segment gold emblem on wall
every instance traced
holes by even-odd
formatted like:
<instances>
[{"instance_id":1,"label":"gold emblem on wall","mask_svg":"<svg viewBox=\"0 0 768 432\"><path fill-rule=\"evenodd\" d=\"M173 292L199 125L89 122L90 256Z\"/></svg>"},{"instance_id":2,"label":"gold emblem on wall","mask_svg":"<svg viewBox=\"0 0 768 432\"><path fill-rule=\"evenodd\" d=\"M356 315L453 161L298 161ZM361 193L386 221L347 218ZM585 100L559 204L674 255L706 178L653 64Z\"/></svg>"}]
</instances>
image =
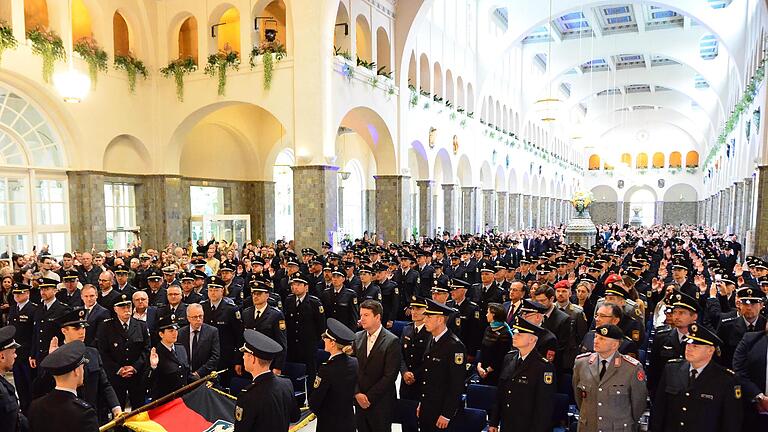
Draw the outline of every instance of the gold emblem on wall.
<instances>
[{"instance_id":1,"label":"gold emblem on wall","mask_svg":"<svg viewBox=\"0 0 768 432\"><path fill-rule=\"evenodd\" d=\"M454 135L452 140L453 150L454 155L457 155L459 150L459 143L458 136L456 135Z\"/></svg>"},{"instance_id":2,"label":"gold emblem on wall","mask_svg":"<svg viewBox=\"0 0 768 432\"><path fill-rule=\"evenodd\" d=\"M436 128L432 127L430 127L428 140L429 148L434 148L436 139Z\"/></svg>"}]
</instances>

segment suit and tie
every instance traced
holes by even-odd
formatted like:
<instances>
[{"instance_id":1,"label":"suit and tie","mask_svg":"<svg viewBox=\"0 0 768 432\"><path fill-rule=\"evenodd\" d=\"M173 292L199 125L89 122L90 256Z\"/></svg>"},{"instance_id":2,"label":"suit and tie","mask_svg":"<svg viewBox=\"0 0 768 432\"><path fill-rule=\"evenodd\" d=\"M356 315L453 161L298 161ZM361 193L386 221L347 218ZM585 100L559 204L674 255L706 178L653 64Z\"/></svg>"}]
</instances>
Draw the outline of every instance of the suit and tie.
<instances>
[{"instance_id":1,"label":"suit and tie","mask_svg":"<svg viewBox=\"0 0 768 432\"><path fill-rule=\"evenodd\" d=\"M103 322L111 316L110 311L97 303L89 310L87 309L86 321L88 322L88 326L86 329L85 341L84 342L87 346L96 347L98 343L97 340L98 328Z\"/></svg>"},{"instance_id":2,"label":"suit and tie","mask_svg":"<svg viewBox=\"0 0 768 432\"><path fill-rule=\"evenodd\" d=\"M514 322L514 318L519 314L519 310L523 303L521 299L514 307L511 301L503 302L503 306L507 315L507 323L511 324Z\"/></svg>"},{"instance_id":3,"label":"suit and tie","mask_svg":"<svg viewBox=\"0 0 768 432\"><path fill-rule=\"evenodd\" d=\"M362 393L367 397L370 405L366 410L356 404L356 424L359 432L390 431L391 429L396 393L395 383L400 369L401 353L399 338L382 327L379 328L377 336L375 332L370 345L368 332L364 330L357 333L353 348L358 361L358 374L355 394Z\"/></svg>"},{"instance_id":4,"label":"suit and tie","mask_svg":"<svg viewBox=\"0 0 768 432\"><path fill-rule=\"evenodd\" d=\"M190 373L198 375L194 379L203 377L216 370L217 365L220 357L220 347L219 336L217 328L203 322L202 326L196 335L189 325L182 327L179 331L177 342L185 348L189 362Z\"/></svg>"}]
</instances>

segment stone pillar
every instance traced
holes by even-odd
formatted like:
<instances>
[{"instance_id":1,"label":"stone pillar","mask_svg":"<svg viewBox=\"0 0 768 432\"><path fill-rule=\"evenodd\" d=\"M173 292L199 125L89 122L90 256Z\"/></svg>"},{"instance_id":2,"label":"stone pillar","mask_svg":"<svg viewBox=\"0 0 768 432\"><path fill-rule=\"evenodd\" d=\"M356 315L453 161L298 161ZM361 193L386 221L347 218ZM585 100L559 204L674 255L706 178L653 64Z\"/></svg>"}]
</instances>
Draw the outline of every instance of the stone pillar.
<instances>
[{"instance_id":1,"label":"stone pillar","mask_svg":"<svg viewBox=\"0 0 768 432\"><path fill-rule=\"evenodd\" d=\"M444 229L450 233L454 235L457 231L456 222L456 215L459 210L457 206L456 193L458 187L454 184L442 184L444 204L443 205L444 213L443 217L444 225Z\"/></svg>"},{"instance_id":2,"label":"stone pillar","mask_svg":"<svg viewBox=\"0 0 768 432\"><path fill-rule=\"evenodd\" d=\"M294 236L297 250L307 247L319 248L323 241L332 242L331 233L337 231L339 225L338 176L338 167L325 165L303 165L292 167L294 180Z\"/></svg>"},{"instance_id":3,"label":"stone pillar","mask_svg":"<svg viewBox=\"0 0 768 432\"><path fill-rule=\"evenodd\" d=\"M540 197L536 196L531 196L531 228L538 228L540 225L540 208L541 204Z\"/></svg>"},{"instance_id":4,"label":"stone pillar","mask_svg":"<svg viewBox=\"0 0 768 432\"><path fill-rule=\"evenodd\" d=\"M545 227L548 225L547 220L547 197L539 197L539 207L538 216L539 214L538 223L538 227Z\"/></svg>"},{"instance_id":5,"label":"stone pillar","mask_svg":"<svg viewBox=\"0 0 768 432\"><path fill-rule=\"evenodd\" d=\"M697 224L701 225L703 224L704 212L704 202L702 201L698 201L697 206Z\"/></svg>"},{"instance_id":6,"label":"stone pillar","mask_svg":"<svg viewBox=\"0 0 768 432\"><path fill-rule=\"evenodd\" d=\"M662 224L664 219L663 220L664 206L664 201L656 201L655 206L655 218L654 223L657 224Z\"/></svg>"},{"instance_id":7,"label":"stone pillar","mask_svg":"<svg viewBox=\"0 0 768 432\"><path fill-rule=\"evenodd\" d=\"M381 176L374 176L376 188L376 234L385 241L399 242L411 238L411 227L407 226L410 219L409 208L409 177L397 175L385 175Z\"/></svg>"},{"instance_id":8,"label":"stone pillar","mask_svg":"<svg viewBox=\"0 0 768 432\"><path fill-rule=\"evenodd\" d=\"M533 227L532 220L532 195L522 195L521 220L519 225L520 229L527 229Z\"/></svg>"},{"instance_id":9,"label":"stone pillar","mask_svg":"<svg viewBox=\"0 0 768 432\"><path fill-rule=\"evenodd\" d=\"M68 172L69 202L69 213L71 228L71 247L76 250L90 250L93 245L99 250L104 250L106 246L106 221L104 187L105 179L103 173L83 171L75 172ZM157 205L163 205L159 201Z\"/></svg>"},{"instance_id":10,"label":"stone pillar","mask_svg":"<svg viewBox=\"0 0 768 432\"><path fill-rule=\"evenodd\" d=\"M713 214L714 200L714 196L710 196L707 198L706 213L706 219L705 224L710 228L713 224Z\"/></svg>"},{"instance_id":11,"label":"stone pillar","mask_svg":"<svg viewBox=\"0 0 768 432\"><path fill-rule=\"evenodd\" d=\"M462 233L475 233L476 224L477 202L477 187L461 187L462 199L462 208L463 220L460 221L461 225Z\"/></svg>"},{"instance_id":12,"label":"stone pillar","mask_svg":"<svg viewBox=\"0 0 768 432\"><path fill-rule=\"evenodd\" d=\"M719 225L718 229L721 233L725 233L728 229L730 209L731 207L731 200L730 189L726 188L721 191L721 197Z\"/></svg>"},{"instance_id":13,"label":"stone pillar","mask_svg":"<svg viewBox=\"0 0 768 432\"><path fill-rule=\"evenodd\" d=\"M484 232L486 223L491 230L496 225L495 220L496 211L495 208L495 191L491 189L482 190L483 207L483 211L481 228Z\"/></svg>"},{"instance_id":14,"label":"stone pillar","mask_svg":"<svg viewBox=\"0 0 768 432\"><path fill-rule=\"evenodd\" d=\"M249 211L251 221L252 239L261 239L265 241L271 241L275 240L275 225L274 221L275 209L275 182L269 181L255 181L250 183L252 193ZM294 209L294 223L296 223L295 214L295 206Z\"/></svg>"},{"instance_id":15,"label":"stone pillar","mask_svg":"<svg viewBox=\"0 0 768 432\"><path fill-rule=\"evenodd\" d=\"M617 212L616 217L616 221L617 225L622 226L624 223L624 202L622 201L617 201L616 210Z\"/></svg>"},{"instance_id":16,"label":"stone pillar","mask_svg":"<svg viewBox=\"0 0 768 432\"><path fill-rule=\"evenodd\" d=\"M519 230L521 225L520 206L521 208L521 194L517 193L510 193L508 197L509 199L509 230Z\"/></svg>"},{"instance_id":17,"label":"stone pillar","mask_svg":"<svg viewBox=\"0 0 768 432\"><path fill-rule=\"evenodd\" d=\"M720 224L721 197L722 193L719 192L713 196L712 215L711 226L719 231L721 225Z\"/></svg>"},{"instance_id":18,"label":"stone pillar","mask_svg":"<svg viewBox=\"0 0 768 432\"><path fill-rule=\"evenodd\" d=\"M432 237L434 235L435 225L432 217L433 211L433 191L434 181L430 180L417 180L419 195L419 219L418 224L420 236L421 235Z\"/></svg>"},{"instance_id":19,"label":"stone pillar","mask_svg":"<svg viewBox=\"0 0 768 432\"><path fill-rule=\"evenodd\" d=\"M742 231L742 222L744 202L744 182L737 182L734 186L734 206L732 218L732 233L739 235Z\"/></svg>"},{"instance_id":20,"label":"stone pillar","mask_svg":"<svg viewBox=\"0 0 768 432\"><path fill-rule=\"evenodd\" d=\"M749 233L754 233L755 226L754 217L754 206L755 192L754 187L755 183L754 178L750 177L744 179L744 200L742 220L742 231L740 234L740 238L743 244L745 245L744 252L746 252L746 247L747 243L746 239ZM755 242L751 241L750 246ZM755 237L751 236L752 240Z\"/></svg>"},{"instance_id":21,"label":"stone pillar","mask_svg":"<svg viewBox=\"0 0 768 432\"><path fill-rule=\"evenodd\" d=\"M344 227L344 205L343 207L344 199L344 188L341 181L337 183L339 183L337 195L338 209L337 219L340 226Z\"/></svg>"},{"instance_id":22,"label":"stone pillar","mask_svg":"<svg viewBox=\"0 0 768 432\"><path fill-rule=\"evenodd\" d=\"M756 182L756 192L754 200L756 204L756 216L755 225L753 229L754 233L754 248L753 255L762 256L768 253L768 165L763 165L758 167L758 172Z\"/></svg>"},{"instance_id":23,"label":"stone pillar","mask_svg":"<svg viewBox=\"0 0 768 432\"><path fill-rule=\"evenodd\" d=\"M19 41L25 41L26 39L25 31L25 23L24 0L11 0L11 21L10 23L12 27L14 37ZM88 249L90 251L90 245ZM72 238L73 242L74 238Z\"/></svg>"},{"instance_id":24,"label":"stone pillar","mask_svg":"<svg viewBox=\"0 0 768 432\"><path fill-rule=\"evenodd\" d=\"M372 189L368 189L364 191L365 210L364 208L365 218L364 225L369 233L376 233L376 191Z\"/></svg>"},{"instance_id":25,"label":"stone pillar","mask_svg":"<svg viewBox=\"0 0 768 432\"><path fill-rule=\"evenodd\" d=\"M500 232L504 232L509 231L509 206L508 193L504 191L500 191L496 193L497 213L497 223Z\"/></svg>"}]
</instances>

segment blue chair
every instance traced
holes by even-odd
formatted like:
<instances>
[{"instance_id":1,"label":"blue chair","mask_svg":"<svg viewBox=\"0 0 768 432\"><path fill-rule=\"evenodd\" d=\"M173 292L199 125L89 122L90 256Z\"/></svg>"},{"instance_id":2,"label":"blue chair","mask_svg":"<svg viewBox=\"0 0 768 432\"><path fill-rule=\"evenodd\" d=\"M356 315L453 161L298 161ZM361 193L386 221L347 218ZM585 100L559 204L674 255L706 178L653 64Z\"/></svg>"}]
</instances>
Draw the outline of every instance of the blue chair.
<instances>
[{"instance_id":1,"label":"blue chair","mask_svg":"<svg viewBox=\"0 0 768 432\"><path fill-rule=\"evenodd\" d=\"M492 386L477 384L470 384L467 389L466 398L466 404L467 408L479 409L487 411L490 411L496 398L497 390L496 386Z\"/></svg>"},{"instance_id":2,"label":"blue chair","mask_svg":"<svg viewBox=\"0 0 768 432\"><path fill-rule=\"evenodd\" d=\"M303 407L305 403L307 389L306 384L307 377L306 370L306 365L302 363L298 363L286 362L282 370L282 374L290 379L293 385L294 391L294 396L298 405Z\"/></svg>"},{"instance_id":3,"label":"blue chair","mask_svg":"<svg viewBox=\"0 0 768 432\"><path fill-rule=\"evenodd\" d=\"M403 328L410 323L407 321L394 321L391 329L390 330L392 333L399 337L402 335Z\"/></svg>"},{"instance_id":4,"label":"blue chair","mask_svg":"<svg viewBox=\"0 0 768 432\"><path fill-rule=\"evenodd\" d=\"M568 415L569 406L568 399L568 395L560 393L556 393L554 396L553 423L555 427L568 427L569 422Z\"/></svg>"},{"instance_id":5,"label":"blue chair","mask_svg":"<svg viewBox=\"0 0 768 432\"><path fill-rule=\"evenodd\" d=\"M451 421L453 428L452 430L459 432L481 432L487 427L487 415L485 410L470 408L462 408Z\"/></svg>"},{"instance_id":6,"label":"blue chair","mask_svg":"<svg viewBox=\"0 0 768 432\"><path fill-rule=\"evenodd\" d=\"M401 424L402 432L418 432L418 420L416 416L416 409L418 405L418 402L405 399L398 399L396 402L395 419L394 423Z\"/></svg>"}]
</instances>

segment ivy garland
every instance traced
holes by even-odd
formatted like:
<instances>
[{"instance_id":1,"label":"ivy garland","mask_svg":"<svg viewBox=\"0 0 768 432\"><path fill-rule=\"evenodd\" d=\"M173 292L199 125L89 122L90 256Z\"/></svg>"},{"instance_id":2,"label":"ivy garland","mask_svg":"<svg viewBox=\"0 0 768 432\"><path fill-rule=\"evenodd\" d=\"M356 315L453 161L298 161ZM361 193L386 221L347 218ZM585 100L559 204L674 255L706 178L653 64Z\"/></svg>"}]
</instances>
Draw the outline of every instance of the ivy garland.
<instances>
[{"instance_id":1,"label":"ivy garland","mask_svg":"<svg viewBox=\"0 0 768 432\"><path fill-rule=\"evenodd\" d=\"M114 59L114 68L117 70L123 70L127 72L129 85L130 94L135 94L136 82L137 76L141 75L145 80L148 76L148 71L142 61L136 58L130 53L127 55L116 55Z\"/></svg>"},{"instance_id":2,"label":"ivy garland","mask_svg":"<svg viewBox=\"0 0 768 432\"><path fill-rule=\"evenodd\" d=\"M224 49L219 51L217 54L213 54L208 57L208 61L204 71L206 75L213 76L218 74L218 95L224 97L227 80L227 69L239 70L240 63L239 54L237 51L233 51L228 45L225 45Z\"/></svg>"},{"instance_id":3,"label":"ivy garland","mask_svg":"<svg viewBox=\"0 0 768 432\"><path fill-rule=\"evenodd\" d=\"M99 71L106 72L108 65L108 54L100 47L95 39L91 37L84 37L76 41L73 47L74 52L76 52L87 62L89 69L89 76L91 80L92 89L95 89L97 82L97 76Z\"/></svg>"},{"instance_id":4,"label":"ivy garland","mask_svg":"<svg viewBox=\"0 0 768 432\"><path fill-rule=\"evenodd\" d=\"M190 56L184 58L180 58L171 62L166 66L160 69L161 75L166 78L173 77L176 84L176 92L178 101L183 103L184 95L184 76L194 72L197 70L197 65L192 57Z\"/></svg>"},{"instance_id":5,"label":"ivy garland","mask_svg":"<svg viewBox=\"0 0 768 432\"><path fill-rule=\"evenodd\" d=\"M56 60L64 60L66 57L66 52L61 38L53 31L49 31L39 27L27 32L26 36L32 43L32 52L37 55L41 56L43 60L42 73L42 78L45 83L50 83L54 69L54 64Z\"/></svg>"},{"instance_id":6,"label":"ivy garland","mask_svg":"<svg viewBox=\"0 0 768 432\"><path fill-rule=\"evenodd\" d=\"M4 51L10 49L15 49L18 45L18 40L14 37L12 29L5 21L0 21L0 63L2 60L2 55Z\"/></svg>"},{"instance_id":7,"label":"ivy garland","mask_svg":"<svg viewBox=\"0 0 768 432\"><path fill-rule=\"evenodd\" d=\"M277 40L271 42L265 41L254 47L251 49L249 63L252 70L255 66L255 60L257 56L262 56L264 71L263 84L264 90L270 90L273 76L274 63L283 59L287 54L285 46Z\"/></svg>"}]
</instances>

